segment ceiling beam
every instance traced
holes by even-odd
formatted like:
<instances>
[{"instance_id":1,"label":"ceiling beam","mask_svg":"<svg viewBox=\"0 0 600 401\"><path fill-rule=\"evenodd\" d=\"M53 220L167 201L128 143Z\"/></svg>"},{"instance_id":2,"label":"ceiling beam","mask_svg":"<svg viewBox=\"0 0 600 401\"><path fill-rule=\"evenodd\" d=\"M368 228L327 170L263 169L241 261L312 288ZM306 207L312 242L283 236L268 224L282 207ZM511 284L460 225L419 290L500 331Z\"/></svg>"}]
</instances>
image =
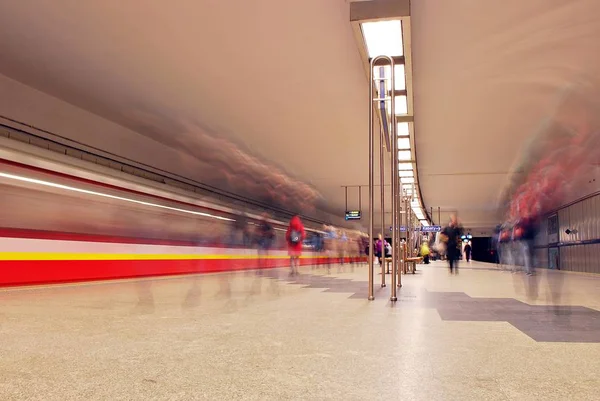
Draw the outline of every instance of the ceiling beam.
<instances>
[{"instance_id":1,"label":"ceiling beam","mask_svg":"<svg viewBox=\"0 0 600 401\"><path fill-rule=\"evenodd\" d=\"M370 1L362 1L350 3L350 21L363 21L376 20L397 18L410 16L410 0L372 0Z\"/></svg>"},{"instance_id":2,"label":"ceiling beam","mask_svg":"<svg viewBox=\"0 0 600 401\"><path fill-rule=\"evenodd\" d=\"M375 67L376 66L387 66L389 65L389 61L385 58L381 58L374 62ZM394 64L405 64L405 56L393 56L392 58L394 62ZM370 64L371 60L369 57L368 61Z\"/></svg>"}]
</instances>

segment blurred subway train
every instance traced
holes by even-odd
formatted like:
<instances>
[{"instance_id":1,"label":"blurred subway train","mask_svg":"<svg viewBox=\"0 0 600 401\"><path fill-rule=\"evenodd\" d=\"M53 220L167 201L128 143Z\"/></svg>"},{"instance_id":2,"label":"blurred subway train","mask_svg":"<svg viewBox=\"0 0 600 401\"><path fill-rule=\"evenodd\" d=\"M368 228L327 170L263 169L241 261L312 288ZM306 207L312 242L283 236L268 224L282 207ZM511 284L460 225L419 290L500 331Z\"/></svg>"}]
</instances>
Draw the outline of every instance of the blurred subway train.
<instances>
[{"instance_id":1,"label":"blurred subway train","mask_svg":"<svg viewBox=\"0 0 600 401\"><path fill-rule=\"evenodd\" d=\"M7 286L180 274L203 273L289 266L285 237L288 222L256 213L252 210L240 210L203 199L180 190L154 184L126 174L107 174L97 169L84 169L79 165L44 158L13 149L1 148L0 153L0 198L2 202L0 221L0 286ZM360 258L360 232L346 230L325 249L315 240L338 229L309 221L305 223L307 233L302 260L302 265L329 263L331 258L341 261ZM275 235L268 254L259 256L253 234L256 228L264 219L273 227Z\"/></svg>"}]
</instances>

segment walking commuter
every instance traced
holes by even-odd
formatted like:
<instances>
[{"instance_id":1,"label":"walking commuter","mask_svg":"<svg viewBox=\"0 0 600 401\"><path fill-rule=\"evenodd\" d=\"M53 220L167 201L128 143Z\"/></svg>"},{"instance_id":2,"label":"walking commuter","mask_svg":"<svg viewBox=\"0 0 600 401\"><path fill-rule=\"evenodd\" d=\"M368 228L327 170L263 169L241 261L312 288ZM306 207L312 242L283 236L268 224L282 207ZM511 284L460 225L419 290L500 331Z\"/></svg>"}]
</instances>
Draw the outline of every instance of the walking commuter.
<instances>
[{"instance_id":1,"label":"walking commuter","mask_svg":"<svg viewBox=\"0 0 600 401\"><path fill-rule=\"evenodd\" d=\"M286 234L286 239L288 246L288 250L290 258L291 270L291 275L298 274L299 261L302 251L303 241L306 236L304 227L299 216L294 216L290 221Z\"/></svg>"},{"instance_id":2,"label":"walking commuter","mask_svg":"<svg viewBox=\"0 0 600 401\"><path fill-rule=\"evenodd\" d=\"M267 220L269 216L265 213L261 222L257 225L255 234L256 236L258 246L259 266L262 269L268 267L269 251L271 249L273 242L275 238L275 233L274 229L271 224Z\"/></svg>"},{"instance_id":3,"label":"walking commuter","mask_svg":"<svg viewBox=\"0 0 600 401\"><path fill-rule=\"evenodd\" d=\"M537 233L537 222L535 218L528 215L518 223L518 239L523 258L524 267L527 275L533 275L535 271L533 262L534 256L534 240Z\"/></svg>"},{"instance_id":4,"label":"walking commuter","mask_svg":"<svg viewBox=\"0 0 600 401\"><path fill-rule=\"evenodd\" d=\"M420 253L423 258L424 265L425 264L429 264L430 262L430 250L429 245L427 241L423 241L423 244L422 242Z\"/></svg>"},{"instance_id":5,"label":"walking commuter","mask_svg":"<svg viewBox=\"0 0 600 401\"><path fill-rule=\"evenodd\" d=\"M446 256L449 263L449 270L451 274L458 274L458 260L460 256L460 252L459 248L460 240L463 230L457 219L456 215L452 214L450 220L449 225L443 229L443 234L446 245Z\"/></svg>"},{"instance_id":6,"label":"walking commuter","mask_svg":"<svg viewBox=\"0 0 600 401\"><path fill-rule=\"evenodd\" d=\"M472 250L471 242L470 241L465 245L464 250L465 258L467 262L470 262L471 258Z\"/></svg>"},{"instance_id":7,"label":"walking commuter","mask_svg":"<svg viewBox=\"0 0 600 401\"><path fill-rule=\"evenodd\" d=\"M375 251L376 251L375 255L378 259L380 266L383 262L384 264L386 246L387 242L383 239L383 235L379 233L378 239L375 244Z\"/></svg>"}]
</instances>

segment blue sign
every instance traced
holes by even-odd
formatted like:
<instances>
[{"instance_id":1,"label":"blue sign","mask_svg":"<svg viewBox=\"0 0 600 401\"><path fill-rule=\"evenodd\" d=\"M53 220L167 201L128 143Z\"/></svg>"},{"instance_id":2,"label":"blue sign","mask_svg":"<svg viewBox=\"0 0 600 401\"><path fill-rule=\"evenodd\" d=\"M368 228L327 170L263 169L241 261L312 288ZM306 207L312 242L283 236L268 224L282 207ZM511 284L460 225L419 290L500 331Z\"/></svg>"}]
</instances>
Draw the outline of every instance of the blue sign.
<instances>
[{"instance_id":1,"label":"blue sign","mask_svg":"<svg viewBox=\"0 0 600 401\"><path fill-rule=\"evenodd\" d=\"M412 230L416 232L420 231L428 233L429 232L441 232L443 227L439 226L425 226L423 227L416 227ZM406 232L407 230L406 226L401 226L400 229L401 232ZM389 231L391 232L393 227L389 227Z\"/></svg>"}]
</instances>

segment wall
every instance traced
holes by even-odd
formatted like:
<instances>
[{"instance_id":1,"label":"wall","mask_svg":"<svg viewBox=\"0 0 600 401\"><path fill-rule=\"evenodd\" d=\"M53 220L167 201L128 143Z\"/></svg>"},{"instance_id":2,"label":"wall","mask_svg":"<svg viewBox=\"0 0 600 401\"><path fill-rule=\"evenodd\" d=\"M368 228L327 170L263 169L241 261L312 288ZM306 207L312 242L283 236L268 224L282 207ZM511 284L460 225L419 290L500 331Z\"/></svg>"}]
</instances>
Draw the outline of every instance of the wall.
<instances>
[{"instance_id":1,"label":"wall","mask_svg":"<svg viewBox=\"0 0 600 401\"><path fill-rule=\"evenodd\" d=\"M559 209L556 213L551 214L544 219L540 232L536 239L536 264L540 267L560 268L561 270L594 273L600 273L600 194L596 193ZM576 233L566 234L567 229Z\"/></svg>"}]
</instances>

